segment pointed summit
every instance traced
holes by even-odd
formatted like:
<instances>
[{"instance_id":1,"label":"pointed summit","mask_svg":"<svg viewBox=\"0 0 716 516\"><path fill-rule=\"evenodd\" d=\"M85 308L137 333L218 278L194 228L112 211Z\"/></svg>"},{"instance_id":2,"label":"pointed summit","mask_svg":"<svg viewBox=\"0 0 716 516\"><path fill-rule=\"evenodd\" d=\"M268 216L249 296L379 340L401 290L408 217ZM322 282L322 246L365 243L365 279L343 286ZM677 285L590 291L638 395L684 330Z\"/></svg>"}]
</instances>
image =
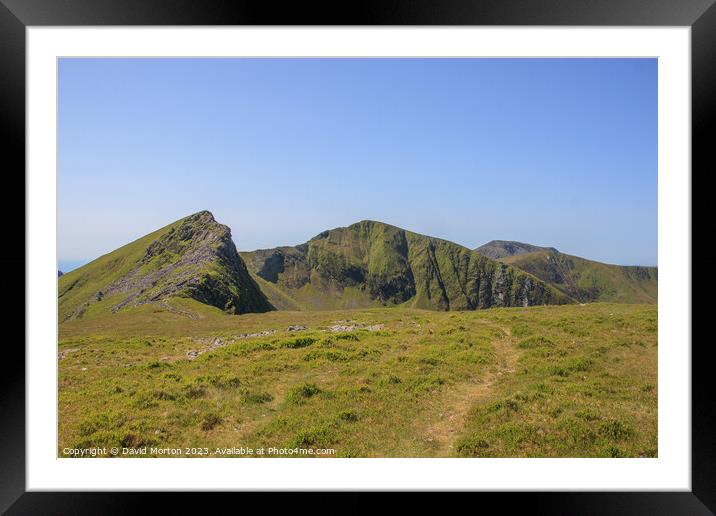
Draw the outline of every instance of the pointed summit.
<instances>
[{"instance_id":1,"label":"pointed summit","mask_svg":"<svg viewBox=\"0 0 716 516\"><path fill-rule=\"evenodd\" d=\"M210 211L200 211L120 248L60 277L59 284L59 312L61 321L98 313L117 311L146 304L159 304L170 298L190 298L221 309L229 313L263 312L273 309L248 272L232 241L230 229L216 221Z\"/></svg>"}]
</instances>

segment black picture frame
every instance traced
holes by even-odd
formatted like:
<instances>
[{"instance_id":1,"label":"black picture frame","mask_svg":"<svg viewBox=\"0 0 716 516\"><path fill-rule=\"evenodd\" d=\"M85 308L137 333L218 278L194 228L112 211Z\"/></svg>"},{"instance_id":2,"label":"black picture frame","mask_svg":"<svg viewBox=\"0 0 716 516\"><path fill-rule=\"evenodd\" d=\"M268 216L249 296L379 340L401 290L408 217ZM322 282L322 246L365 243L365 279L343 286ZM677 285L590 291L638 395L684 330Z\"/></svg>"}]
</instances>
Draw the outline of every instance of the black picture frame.
<instances>
[{"instance_id":1,"label":"black picture frame","mask_svg":"<svg viewBox=\"0 0 716 516\"><path fill-rule=\"evenodd\" d=\"M177 0L0 0L0 125L5 187L12 197L24 200L25 137L25 28L29 26L136 25L416 25L691 26L692 52L692 179L715 170L710 139L716 120L716 0L375 0L343 4L339 2L294 2L279 6L267 1ZM716 456L713 393L708 339L692 346L692 492L628 492L481 494L501 503L526 504L534 511L557 514L712 514L716 509ZM0 509L10 514L111 514L147 510L147 497L160 497L165 513L175 508L190 509L187 495L174 493L25 493L25 354L18 340L4 342L3 355L5 367L0 378L0 409L2 416L0 435ZM7 251L0 256L5 286L16 294L3 312L5 321L20 322L20 292L24 292L23 278L16 271L26 270L24 249L25 227L18 222L21 207L12 210L11 224L4 225L5 239L15 242L12 252ZM326 507L347 507L353 511L370 508L362 498L354 503L336 505L325 499ZM692 259L692 270L711 263ZM696 299L683 301L698 307Z\"/></svg>"}]
</instances>

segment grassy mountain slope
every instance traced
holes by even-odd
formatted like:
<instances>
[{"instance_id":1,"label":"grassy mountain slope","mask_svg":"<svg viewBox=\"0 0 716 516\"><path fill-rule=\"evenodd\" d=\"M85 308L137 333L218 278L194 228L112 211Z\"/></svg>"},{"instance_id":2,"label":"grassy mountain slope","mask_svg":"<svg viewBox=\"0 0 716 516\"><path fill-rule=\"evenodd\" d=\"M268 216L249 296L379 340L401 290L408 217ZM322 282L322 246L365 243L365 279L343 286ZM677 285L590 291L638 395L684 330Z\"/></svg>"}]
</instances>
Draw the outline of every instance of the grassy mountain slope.
<instances>
[{"instance_id":1,"label":"grassy mountain slope","mask_svg":"<svg viewBox=\"0 0 716 516\"><path fill-rule=\"evenodd\" d=\"M441 310L468 310L497 306L522 306L570 303L572 299L531 275L495 261L454 243L414 233L381 222L363 221L347 227L325 231L302 245L241 253L250 271L262 285L270 301L277 307L312 309L328 309L402 305L408 307Z\"/></svg>"},{"instance_id":2,"label":"grassy mountain slope","mask_svg":"<svg viewBox=\"0 0 716 516\"><path fill-rule=\"evenodd\" d=\"M499 259L504 263L516 267L533 275L580 302L657 303L658 269L653 267L609 265L562 253L553 248L539 248L535 251L524 252L525 246L536 247L514 242L503 242L503 246L496 246L494 241L477 249L480 254L484 248L493 253L498 247L504 255Z\"/></svg>"},{"instance_id":3,"label":"grassy mountain slope","mask_svg":"<svg viewBox=\"0 0 716 516\"><path fill-rule=\"evenodd\" d=\"M202 211L173 223L59 277L58 298L59 321L118 311L150 303L159 303L172 298L191 298L202 303L217 307L229 313L262 312L274 309L249 274L232 241L229 228L216 222L209 211Z\"/></svg>"}]
</instances>

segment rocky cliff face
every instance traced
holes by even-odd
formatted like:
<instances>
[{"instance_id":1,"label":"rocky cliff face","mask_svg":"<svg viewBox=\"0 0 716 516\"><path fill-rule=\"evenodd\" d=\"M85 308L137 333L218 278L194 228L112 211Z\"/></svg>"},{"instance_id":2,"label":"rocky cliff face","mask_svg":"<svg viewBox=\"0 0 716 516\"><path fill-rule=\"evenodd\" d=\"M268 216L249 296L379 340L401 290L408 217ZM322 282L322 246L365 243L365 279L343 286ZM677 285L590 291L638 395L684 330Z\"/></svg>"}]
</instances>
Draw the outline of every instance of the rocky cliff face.
<instances>
[{"instance_id":1,"label":"rocky cliff face","mask_svg":"<svg viewBox=\"0 0 716 516\"><path fill-rule=\"evenodd\" d=\"M201 211L119 249L61 277L59 295L60 314L66 319L84 316L89 311L118 311L128 307L160 302L173 297L188 297L230 313L262 312L274 309L251 277L232 240L229 228L217 222L209 211Z\"/></svg>"},{"instance_id":2,"label":"rocky cliff face","mask_svg":"<svg viewBox=\"0 0 716 516\"><path fill-rule=\"evenodd\" d=\"M482 255L495 260L499 260L506 257L522 254L540 251L557 251L554 248L542 247L515 241L511 241L493 240L475 249L475 251Z\"/></svg>"},{"instance_id":3,"label":"rocky cliff face","mask_svg":"<svg viewBox=\"0 0 716 516\"><path fill-rule=\"evenodd\" d=\"M547 286L537 278L451 242L421 235L379 222L363 221L348 227L325 231L301 246L256 251L242 254L252 272L270 288L263 288L272 300L278 288L280 295L289 297L305 308L337 307L326 298L340 299L338 306L349 306L345 301L350 299L350 306L399 305L440 310L469 310L499 306L524 306L572 302L569 297Z\"/></svg>"}]
</instances>

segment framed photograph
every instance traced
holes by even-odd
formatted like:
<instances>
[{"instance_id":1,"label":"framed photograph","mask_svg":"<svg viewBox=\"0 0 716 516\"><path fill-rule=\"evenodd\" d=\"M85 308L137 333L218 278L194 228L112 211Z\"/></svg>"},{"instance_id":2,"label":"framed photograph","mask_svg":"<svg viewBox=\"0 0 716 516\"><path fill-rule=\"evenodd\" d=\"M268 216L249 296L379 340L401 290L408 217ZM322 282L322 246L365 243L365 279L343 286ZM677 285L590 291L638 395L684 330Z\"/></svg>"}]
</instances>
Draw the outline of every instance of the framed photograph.
<instances>
[{"instance_id":1,"label":"framed photograph","mask_svg":"<svg viewBox=\"0 0 716 516\"><path fill-rule=\"evenodd\" d=\"M126 512L141 507L147 491L421 491L528 492L523 500L557 512L710 514L714 507L713 413L705 350L692 343L692 169L706 168L707 131L713 124L716 7L712 1L564 3L480 2L361 4L351 17L316 7L274 12L250 2L166 5L2 0L4 149L24 178L26 255L5 259L18 291L25 288L25 350L11 349L3 393L3 508L10 514L45 512Z\"/></svg>"}]
</instances>

